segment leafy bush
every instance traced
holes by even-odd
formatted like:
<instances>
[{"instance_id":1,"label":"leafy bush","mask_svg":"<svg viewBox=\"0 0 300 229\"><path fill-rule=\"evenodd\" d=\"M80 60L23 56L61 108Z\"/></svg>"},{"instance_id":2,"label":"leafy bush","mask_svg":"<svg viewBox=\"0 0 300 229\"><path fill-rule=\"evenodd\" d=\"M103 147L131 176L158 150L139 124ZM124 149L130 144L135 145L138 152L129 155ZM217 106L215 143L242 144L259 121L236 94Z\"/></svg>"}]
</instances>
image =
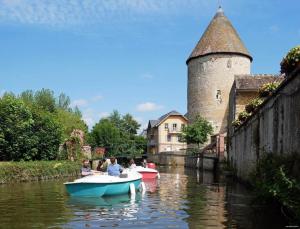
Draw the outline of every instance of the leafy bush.
<instances>
[{"instance_id":1,"label":"leafy bush","mask_svg":"<svg viewBox=\"0 0 300 229\"><path fill-rule=\"evenodd\" d=\"M300 63L300 45L291 49L288 53L283 59L280 64L281 66L281 73L290 74Z\"/></svg>"},{"instance_id":2,"label":"leafy bush","mask_svg":"<svg viewBox=\"0 0 300 229\"><path fill-rule=\"evenodd\" d=\"M48 179L61 178L69 176L74 176L79 175L80 171L81 164L76 162L64 161L32 161L26 162L0 162L0 184L6 183L28 181L43 180Z\"/></svg>"},{"instance_id":3,"label":"leafy bush","mask_svg":"<svg viewBox=\"0 0 300 229\"><path fill-rule=\"evenodd\" d=\"M270 202L276 202L280 204L283 208L285 212L289 212L291 216L300 222L300 184L298 179L297 181L295 176L294 171L299 165L300 160L298 155L280 156L274 155L269 153L262 156L262 157L258 162L256 167L250 176L251 182L255 189L258 198L265 201Z\"/></svg>"},{"instance_id":4,"label":"leafy bush","mask_svg":"<svg viewBox=\"0 0 300 229\"><path fill-rule=\"evenodd\" d=\"M263 99L259 98L254 98L256 99L251 100L245 107L246 112L250 113L254 111L255 111L255 109L263 103Z\"/></svg>"},{"instance_id":5,"label":"leafy bush","mask_svg":"<svg viewBox=\"0 0 300 229\"><path fill-rule=\"evenodd\" d=\"M237 119L232 122L232 126L235 128L239 127L242 123L240 120Z\"/></svg>"},{"instance_id":6,"label":"leafy bush","mask_svg":"<svg viewBox=\"0 0 300 229\"><path fill-rule=\"evenodd\" d=\"M70 107L70 98L63 94L60 95L57 103L52 90L45 89L35 92L28 90L23 92L17 96L12 93L5 93L0 100L0 161L41 160L53 160L59 158L65 158L65 155L59 154L59 144L62 143L64 138L69 137L74 129L79 129L87 132L87 125L81 120L80 111L75 108L74 112Z\"/></svg>"},{"instance_id":7,"label":"leafy bush","mask_svg":"<svg viewBox=\"0 0 300 229\"><path fill-rule=\"evenodd\" d=\"M249 118L251 115L251 114L245 111L241 111L243 112L240 112L238 116L238 120L242 122L246 121L248 117Z\"/></svg>"},{"instance_id":8,"label":"leafy bush","mask_svg":"<svg viewBox=\"0 0 300 229\"><path fill-rule=\"evenodd\" d=\"M266 97L270 95L277 89L280 84L280 82L270 82L272 83L267 83L262 86L259 90L259 95L261 98Z\"/></svg>"}]
</instances>

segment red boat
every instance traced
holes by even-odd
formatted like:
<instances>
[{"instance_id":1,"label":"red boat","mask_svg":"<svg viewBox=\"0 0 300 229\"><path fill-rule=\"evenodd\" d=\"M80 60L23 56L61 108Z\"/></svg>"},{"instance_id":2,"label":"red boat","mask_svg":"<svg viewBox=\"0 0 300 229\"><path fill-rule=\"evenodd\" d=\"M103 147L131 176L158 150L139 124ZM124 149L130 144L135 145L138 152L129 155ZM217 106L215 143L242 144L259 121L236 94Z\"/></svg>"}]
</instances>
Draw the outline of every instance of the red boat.
<instances>
[{"instance_id":1,"label":"red boat","mask_svg":"<svg viewBox=\"0 0 300 229\"><path fill-rule=\"evenodd\" d=\"M147 179L151 179L160 178L159 172L157 170L150 168L146 168L139 166L137 166L134 170L141 174L143 180Z\"/></svg>"}]
</instances>

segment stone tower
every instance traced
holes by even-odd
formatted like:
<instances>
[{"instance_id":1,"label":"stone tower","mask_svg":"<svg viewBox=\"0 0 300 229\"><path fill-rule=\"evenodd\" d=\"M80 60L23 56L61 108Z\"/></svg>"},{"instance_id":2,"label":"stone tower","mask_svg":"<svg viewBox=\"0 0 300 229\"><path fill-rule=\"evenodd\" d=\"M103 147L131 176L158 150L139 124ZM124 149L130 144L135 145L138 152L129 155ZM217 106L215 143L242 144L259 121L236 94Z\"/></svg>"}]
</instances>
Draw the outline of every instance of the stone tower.
<instances>
[{"instance_id":1,"label":"stone tower","mask_svg":"<svg viewBox=\"0 0 300 229\"><path fill-rule=\"evenodd\" d=\"M188 93L187 97L188 103L188 118L191 123L198 114L210 121L214 128L214 133L222 133L226 131L227 123L229 96L230 90L234 81L234 75L241 74L250 74L250 67L252 58L236 31L220 7L196 46L187 60L186 63L188 67Z\"/></svg>"}]
</instances>

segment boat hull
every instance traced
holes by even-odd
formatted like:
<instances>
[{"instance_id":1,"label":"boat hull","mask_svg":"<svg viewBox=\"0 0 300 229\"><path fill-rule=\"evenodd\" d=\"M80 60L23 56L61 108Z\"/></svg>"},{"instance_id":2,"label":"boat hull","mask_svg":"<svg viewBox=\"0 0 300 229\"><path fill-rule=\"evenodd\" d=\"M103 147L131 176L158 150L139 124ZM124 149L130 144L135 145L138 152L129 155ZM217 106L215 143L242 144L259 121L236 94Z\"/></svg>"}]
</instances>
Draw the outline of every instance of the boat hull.
<instances>
[{"instance_id":1,"label":"boat hull","mask_svg":"<svg viewBox=\"0 0 300 229\"><path fill-rule=\"evenodd\" d=\"M137 172L142 175L142 178L143 180L148 179L152 179L159 178L159 174L157 170L150 168L146 168L139 166L136 167L131 169L136 172Z\"/></svg>"},{"instance_id":2,"label":"boat hull","mask_svg":"<svg viewBox=\"0 0 300 229\"><path fill-rule=\"evenodd\" d=\"M107 183L73 183L65 184L68 192L71 196L84 196L89 197L113 195L118 195L125 194L130 192L130 185L132 182L137 190L140 187L141 179L137 179L139 180L128 181L130 182Z\"/></svg>"},{"instance_id":3,"label":"boat hull","mask_svg":"<svg viewBox=\"0 0 300 229\"><path fill-rule=\"evenodd\" d=\"M138 172L142 175L142 179L144 180L151 179L155 179L157 176L157 172L146 172L140 171Z\"/></svg>"}]
</instances>

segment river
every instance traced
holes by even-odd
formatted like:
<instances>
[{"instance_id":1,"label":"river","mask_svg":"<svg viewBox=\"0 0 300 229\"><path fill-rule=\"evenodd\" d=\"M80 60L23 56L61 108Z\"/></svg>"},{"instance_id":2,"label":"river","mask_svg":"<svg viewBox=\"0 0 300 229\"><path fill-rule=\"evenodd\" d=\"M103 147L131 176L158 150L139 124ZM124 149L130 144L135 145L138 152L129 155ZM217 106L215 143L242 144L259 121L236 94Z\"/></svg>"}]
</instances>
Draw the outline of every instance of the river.
<instances>
[{"instance_id":1,"label":"river","mask_svg":"<svg viewBox=\"0 0 300 229\"><path fill-rule=\"evenodd\" d=\"M194 170L182 168L160 167L161 180L146 182L147 190L146 194L138 193L133 200L128 195L100 198L73 198L67 195L62 180L0 185L0 228L123 228L223 228L253 228L257 229L274 228L283 228L286 223L282 216L275 209L253 202L253 194L243 186L228 179L219 178L208 172L201 173Z\"/></svg>"}]
</instances>

